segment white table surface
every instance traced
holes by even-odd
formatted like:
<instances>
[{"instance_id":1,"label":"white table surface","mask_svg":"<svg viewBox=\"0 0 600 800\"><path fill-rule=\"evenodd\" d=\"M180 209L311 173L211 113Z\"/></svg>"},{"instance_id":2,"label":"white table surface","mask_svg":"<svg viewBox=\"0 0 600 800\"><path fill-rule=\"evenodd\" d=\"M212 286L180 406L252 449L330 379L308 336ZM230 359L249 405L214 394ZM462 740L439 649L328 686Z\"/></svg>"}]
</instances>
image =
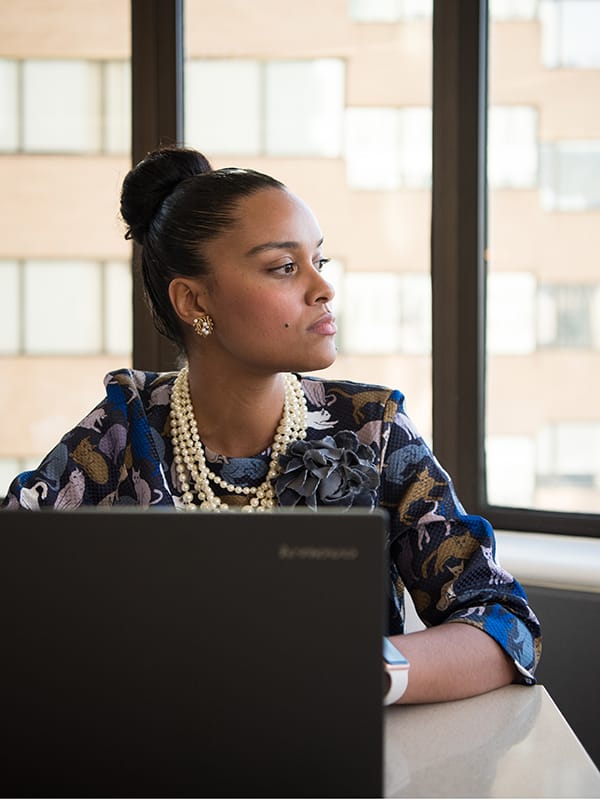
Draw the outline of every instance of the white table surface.
<instances>
[{"instance_id":1,"label":"white table surface","mask_svg":"<svg viewBox=\"0 0 600 800\"><path fill-rule=\"evenodd\" d=\"M385 712L385 797L505 797L533 798L538 797L600 798L600 773L543 686L527 687L514 685L470 699L437 704L389 707Z\"/></svg>"}]
</instances>

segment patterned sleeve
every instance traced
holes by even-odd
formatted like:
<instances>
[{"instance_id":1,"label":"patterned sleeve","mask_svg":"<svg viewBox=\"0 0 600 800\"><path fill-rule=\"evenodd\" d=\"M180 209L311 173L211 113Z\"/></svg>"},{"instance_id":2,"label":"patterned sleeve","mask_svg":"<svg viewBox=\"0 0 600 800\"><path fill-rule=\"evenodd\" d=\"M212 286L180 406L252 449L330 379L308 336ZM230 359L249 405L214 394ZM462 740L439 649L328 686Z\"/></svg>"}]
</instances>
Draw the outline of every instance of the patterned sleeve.
<instances>
[{"instance_id":1,"label":"patterned sleeve","mask_svg":"<svg viewBox=\"0 0 600 800\"><path fill-rule=\"evenodd\" d=\"M390 558L394 574L397 598L401 597L403 588L407 589L423 622L428 626L449 622L462 622L478 627L494 638L514 661L523 683L535 683L533 673L541 653L541 635L539 623L529 605L523 588L515 578L501 567L496 557L495 535L489 522L482 517L467 514L458 500L451 480L405 414L401 392L393 392L388 402L385 417L389 422L389 433L382 460L381 504L390 514ZM402 626L402 604L398 599L396 626L399 633ZM390 628L394 633L394 619L390 619Z\"/></svg>"},{"instance_id":2,"label":"patterned sleeve","mask_svg":"<svg viewBox=\"0 0 600 800\"><path fill-rule=\"evenodd\" d=\"M23 472L12 481L2 505L4 509L37 510L43 508L52 508L56 510L71 510L83 505L99 506L108 505L148 505L166 495L164 475L158 455L160 437L149 426L139 393L143 383L150 374L119 369L105 377L106 397L50 451L35 470Z\"/></svg>"}]
</instances>

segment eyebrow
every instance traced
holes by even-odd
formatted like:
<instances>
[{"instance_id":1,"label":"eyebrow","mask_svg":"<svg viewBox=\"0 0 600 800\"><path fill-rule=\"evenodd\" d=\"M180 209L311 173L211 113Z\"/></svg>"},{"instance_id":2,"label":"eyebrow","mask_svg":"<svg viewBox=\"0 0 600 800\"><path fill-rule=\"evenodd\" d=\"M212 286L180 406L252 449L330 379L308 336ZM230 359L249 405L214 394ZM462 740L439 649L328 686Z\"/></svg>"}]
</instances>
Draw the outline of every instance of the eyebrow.
<instances>
[{"instance_id":1,"label":"eyebrow","mask_svg":"<svg viewBox=\"0 0 600 800\"><path fill-rule=\"evenodd\" d=\"M250 257L268 250L279 249L297 249L302 245L296 241L270 241L253 247L246 253L246 257ZM316 247L319 247L323 244L324 236L316 243Z\"/></svg>"}]
</instances>

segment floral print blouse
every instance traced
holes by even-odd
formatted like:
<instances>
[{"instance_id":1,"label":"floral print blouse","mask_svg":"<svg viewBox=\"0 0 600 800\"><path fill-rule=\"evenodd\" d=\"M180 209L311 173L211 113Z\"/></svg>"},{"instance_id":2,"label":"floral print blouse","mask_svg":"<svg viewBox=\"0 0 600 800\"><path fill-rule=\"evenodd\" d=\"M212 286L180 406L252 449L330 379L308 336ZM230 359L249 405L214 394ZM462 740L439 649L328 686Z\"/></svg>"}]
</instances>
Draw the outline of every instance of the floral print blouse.
<instances>
[{"instance_id":1,"label":"floral print blouse","mask_svg":"<svg viewBox=\"0 0 600 800\"><path fill-rule=\"evenodd\" d=\"M409 591L421 620L428 626L459 621L478 627L494 638L513 660L523 683L535 683L533 673L541 652L540 626L518 581L501 567L496 558L494 533L488 520L466 513L456 495L451 480L405 413L402 392L379 386L300 375L308 406L307 437L296 457L291 453L283 457L284 473L276 482L279 505L327 505L376 504L389 512L389 634L404 632L404 590ZM174 468L169 430L170 394L177 372L159 373L122 369L110 373L105 377L106 397L49 452L37 469L16 476L1 506L6 509L75 509L82 505L183 506ZM226 458L207 451L212 470L230 484L255 485L265 479L269 460L269 450L250 458ZM308 464L301 481L297 476L299 461ZM240 501L239 496L224 496L229 505ZM329 471L321 469L329 457ZM327 472L328 481L319 478Z\"/></svg>"}]
</instances>

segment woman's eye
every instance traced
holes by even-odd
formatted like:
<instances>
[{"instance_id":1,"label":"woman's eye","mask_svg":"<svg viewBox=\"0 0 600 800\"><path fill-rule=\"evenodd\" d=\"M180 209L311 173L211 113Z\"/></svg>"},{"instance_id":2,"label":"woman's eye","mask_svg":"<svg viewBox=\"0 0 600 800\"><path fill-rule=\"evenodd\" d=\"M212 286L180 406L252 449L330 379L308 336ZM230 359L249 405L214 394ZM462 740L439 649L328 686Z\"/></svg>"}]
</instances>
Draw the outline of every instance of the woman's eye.
<instances>
[{"instance_id":1,"label":"woman's eye","mask_svg":"<svg viewBox=\"0 0 600 800\"><path fill-rule=\"evenodd\" d=\"M292 274L294 273L296 269L296 265L292 262L291 262L280 266L277 270L285 274Z\"/></svg>"},{"instance_id":2,"label":"woman's eye","mask_svg":"<svg viewBox=\"0 0 600 800\"><path fill-rule=\"evenodd\" d=\"M315 265L316 269L320 272L321 272L326 264L329 263L330 259L328 258L322 258L318 259Z\"/></svg>"}]
</instances>

